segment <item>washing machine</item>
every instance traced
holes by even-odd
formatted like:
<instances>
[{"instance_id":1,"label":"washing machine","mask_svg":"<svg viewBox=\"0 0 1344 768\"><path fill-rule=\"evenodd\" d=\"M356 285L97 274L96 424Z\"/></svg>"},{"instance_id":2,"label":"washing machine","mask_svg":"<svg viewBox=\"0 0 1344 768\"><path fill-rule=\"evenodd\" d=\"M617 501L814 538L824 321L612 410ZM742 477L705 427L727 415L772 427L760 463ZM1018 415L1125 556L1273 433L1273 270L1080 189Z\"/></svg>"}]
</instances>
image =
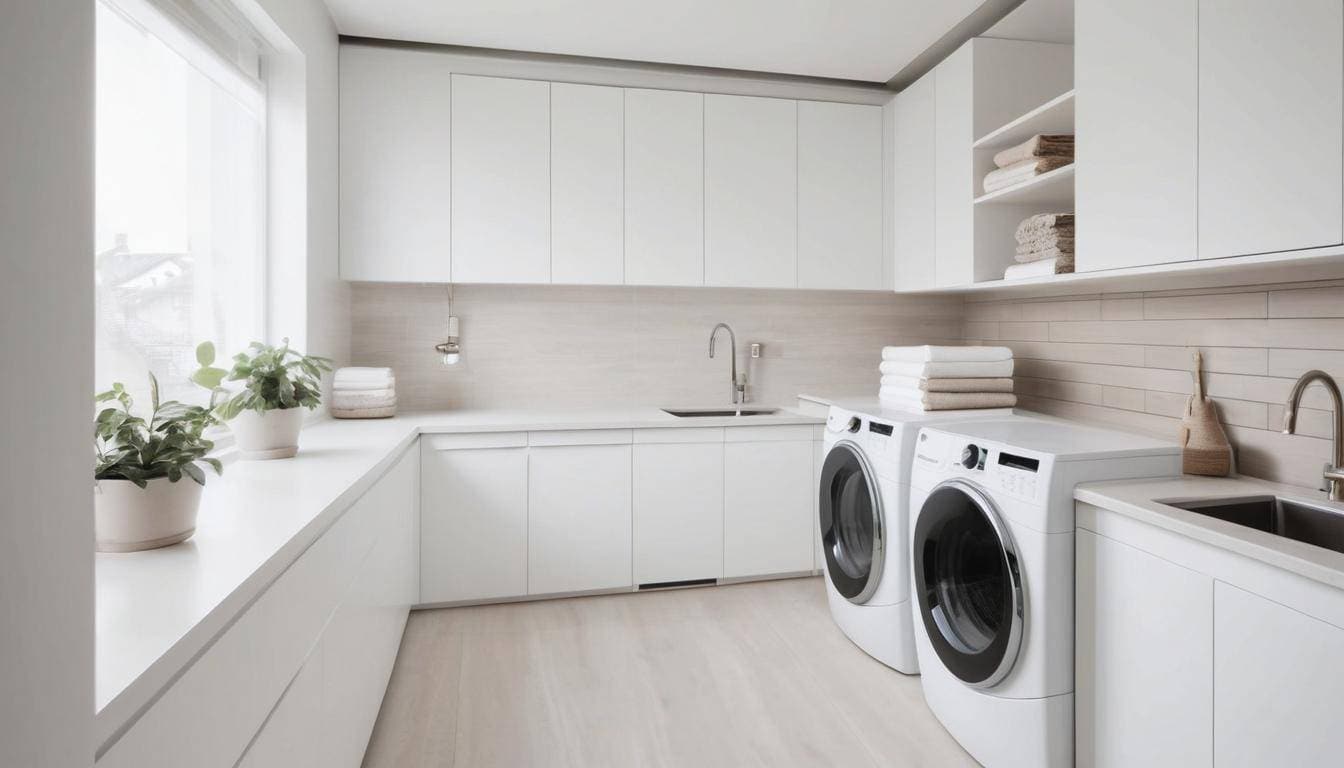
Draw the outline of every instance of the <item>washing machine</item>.
<instances>
[{"instance_id":1,"label":"washing machine","mask_svg":"<svg viewBox=\"0 0 1344 768\"><path fill-rule=\"evenodd\" d=\"M1074 487L1081 482L1180 475L1180 448L1173 443L1046 418L1018 415L1009 418L923 428L917 440L911 476L911 558L915 643L925 700L947 729L975 759L987 766L1065 766L1073 764L1074 582Z\"/></svg>"},{"instance_id":2,"label":"washing machine","mask_svg":"<svg viewBox=\"0 0 1344 768\"><path fill-rule=\"evenodd\" d=\"M908 532L909 469L917 433L923 425L983 418L988 414L1011 415L1011 409L922 413L884 408L876 399L835 403L829 410L825 432L819 494L819 532L829 604L835 622L855 644L884 664L909 675L917 673L910 599Z\"/></svg>"}]
</instances>

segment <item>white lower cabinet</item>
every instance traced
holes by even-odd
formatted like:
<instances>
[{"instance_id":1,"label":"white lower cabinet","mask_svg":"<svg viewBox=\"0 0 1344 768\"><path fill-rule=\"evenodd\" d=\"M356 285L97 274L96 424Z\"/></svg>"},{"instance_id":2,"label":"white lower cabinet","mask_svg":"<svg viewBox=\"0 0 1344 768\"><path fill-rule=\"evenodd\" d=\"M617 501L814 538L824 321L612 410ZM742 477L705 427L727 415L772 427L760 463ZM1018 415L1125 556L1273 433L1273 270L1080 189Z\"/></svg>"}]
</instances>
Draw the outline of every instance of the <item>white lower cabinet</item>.
<instances>
[{"instance_id":1,"label":"white lower cabinet","mask_svg":"<svg viewBox=\"0 0 1344 768\"><path fill-rule=\"evenodd\" d=\"M527 594L534 595L631 587L631 430L598 430L578 433L533 433L528 462Z\"/></svg>"},{"instance_id":2,"label":"white lower cabinet","mask_svg":"<svg viewBox=\"0 0 1344 768\"><path fill-rule=\"evenodd\" d=\"M427 435L422 438L421 565L420 602L425 604L497 598L528 594L528 461L526 432L481 434Z\"/></svg>"},{"instance_id":3,"label":"white lower cabinet","mask_svg":"<svg viewBox=\"0 0 1344 768\"><path fill-rule=\"evenodd\" d=\"M724 472L724 430L720 428L649 429L637 433L633 456L633 547L634 583L638 585L721 578L723 574Z\"/></svg>"},{"instance_id":4,"label":"white lower cabinet","mask_svg":"<svg viewBox=\"0 0 1344 768\"><path fill-rule=\"evenodd\" d=\"M412 449L404 455L245 610L97 760L99 768L135 768L307 766L338 767L360 765L395 657L414 592L418 453Z\"/></svg>"},{"instance_id":5,"label":"white lower cabinet","mask_svg":"<svg viewBox=\"0 0 1344 768\"><path fill-rule=\"evenodd\" d=\"M1338 764L1344 751L1344 731L1338 727L1340 694L1344 687L1344 629L1220 581L1214 591L1213 678L1213 761L1220 766L1318 766Z\"/></svg>"},{"instance_id":6,"label":"white lower cabinet","mask_svg":"<svg viewBox=\"0 0 1344 768\"><path fill-rule=\"evenodd\" d=\"M811 504L814 450L811 426L781 427L735 427L726 429L724 452L724 578L807 572L813 569L814 554Z\"/></svg>"},{"instance_id":7,"label":"white lower cabinet","mask_svg":"<svg viewBox=\"0 0 1344 768\"><path fill-rule=\"evenodd\" d=\"M1211 650L1214 616L1212 578L1117 541L1079 529L1076 541L1076 739L1077 761L1080 766L1212 766L1210 734L1213 724L1213 683Z\"/></svg>"}]
</instances>

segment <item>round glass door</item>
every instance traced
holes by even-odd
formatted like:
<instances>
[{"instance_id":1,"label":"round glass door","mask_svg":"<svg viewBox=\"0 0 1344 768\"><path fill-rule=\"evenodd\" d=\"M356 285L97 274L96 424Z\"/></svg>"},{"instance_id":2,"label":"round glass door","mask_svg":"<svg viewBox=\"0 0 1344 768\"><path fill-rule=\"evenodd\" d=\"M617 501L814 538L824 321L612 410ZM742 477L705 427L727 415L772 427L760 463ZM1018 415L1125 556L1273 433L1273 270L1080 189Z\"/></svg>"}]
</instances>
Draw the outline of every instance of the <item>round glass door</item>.
<instances>
[{"instance_id":1,"label":"round glass door","mask_svg":"<svg viewBox=\"0 0 1344 768\"><path fill-rule=\"evenodd\" d=\"M1011 669L1019 651L1025 618L1025 608L1017 555L1010 533L988 497L971 483L953 479L936 486L919 511L912 539L914 577L920 616L935 651L946 668L964 682L975 687L990 687L1001 681Z\"/></svg>"},{"instance_id":2,"label":"round glass door","mask_svg":"<svg viewBox=\"0 0 1344 768\"><path fill-rule=\"evenodd\" d=\"M828 453L821 472L819 505L820 529L828 576L838 592L852 602L865 603L875 591L880 580L884 556L884 539L880 491L876 478L858 445L847 439L836 443Z\"/></svg>"}]
</instances>

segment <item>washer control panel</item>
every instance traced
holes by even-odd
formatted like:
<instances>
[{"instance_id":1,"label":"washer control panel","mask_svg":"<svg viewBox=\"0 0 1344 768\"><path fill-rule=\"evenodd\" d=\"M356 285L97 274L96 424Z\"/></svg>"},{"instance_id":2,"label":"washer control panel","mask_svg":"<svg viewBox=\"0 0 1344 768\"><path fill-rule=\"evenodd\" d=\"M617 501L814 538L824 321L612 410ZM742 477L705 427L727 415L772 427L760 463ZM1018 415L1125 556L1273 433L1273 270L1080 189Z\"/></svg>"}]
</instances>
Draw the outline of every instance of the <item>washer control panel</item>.
<instances>
[{"instance_id":1,"label":"washer control panel","mask_svg":"<svg viewBox=\"0 0 1344 768\"><path fill-rule=\"evenodd\" d=\"M1031 501L1037 500L1044 484L1048 459L1016 449L941 433L921 432L916 455L916 470L921 465L940 468L944 476L960 476L972 479L985 487L1015 498Z\"/></svg>"}]
</instances>

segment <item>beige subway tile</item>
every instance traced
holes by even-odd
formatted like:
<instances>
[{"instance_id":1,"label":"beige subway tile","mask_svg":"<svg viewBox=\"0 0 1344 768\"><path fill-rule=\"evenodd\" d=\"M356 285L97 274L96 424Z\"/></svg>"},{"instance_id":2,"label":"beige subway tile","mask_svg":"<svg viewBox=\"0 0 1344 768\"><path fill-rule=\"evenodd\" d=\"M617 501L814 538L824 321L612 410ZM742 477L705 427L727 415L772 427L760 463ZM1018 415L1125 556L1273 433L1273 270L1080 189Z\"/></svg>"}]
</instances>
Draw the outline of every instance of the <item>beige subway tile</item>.
<instances>
[{"instance_id":1,"label":"beige subway tile","mask_svg":"<svg viewBox=\"0 0 1344 768\"><path fill-rule=\"evenodd\" d=\"M1101 301L1097 299L1084 300L1055 301L1045 302L1030 302L1021 305L1020 319L1026 321L1085 320L1101 320Z\"/></svg>"},{"instance_id":2,"label":"beige subway tile","mask_svg":"<svg viewBox=\"0 0 1344 768\"><path fill-rule=\"evenodd\" d=\"M964 324L964 338L968 340L979 341L991 341L1000 339L999 322L991 322L969 321Z\"/></svg>"},{"instance_id":3,"label":"beige subway tile","mask_svg":"<svg viewBox=\"0 0 1344 768\"><path fill-rule=\"evenodd\" d=\"M1335 377L1344 385L1344 351L1305 349L1268 349L1268 375L1295 379L1307 371L1313 369L1323 370Z\"/></svg>"},{"instance_id":4,"label":"beige subway tile","mask_svg":"<svg viewBox=\"0 0 1344 768\"><path fill-rule=\"evenodd\" d=\"M1019 406L1024 409L1088 423L1097 424L1127 431L1145 433L1164 439L1175 441L1180 423L1179 419L1103 406L1036 397L1020 398Z\"/></svg>"},{"instance_id":5,"label":"beige subway tile","mask_svg":"<svg viewBox=\"0 0 1344 768\"><path fill-rule=\"evenodd\" d=\"M1344 317L1344 286L1336 286L1287 290L1277 290L1269 293L1269 317L1280 318L1335 318Z\"/></svg>"},{"instance_id":6,"label":"beige subway tile","mask_svg":"<svg viewBox=\"0 0 1344 768\"><path fill-rule=\"evenodd\" d=\"M1012 349L1016 357L1073 362L1088 362L1142 367L1144 363L1144 347L1135 345L1111 344L1063 343L1043 341L1010 341L1005 344Z\"/></svg>"},{"instance_id":7,"label":"beige subway tile","mask_svg":"<svg viewBox=\"0 0 1344 768\"><path fill-rule=\"evenodd\" d=\"M1006 340L1037 341L1047 340L1049 336L1049 324L1045 322L1013 322L1005 321L999 323L999 338Z\"/></svg>"},{"instance_id":8,"label":"beige subway tile","mask_svg":"<svg viewBox=\"0 0 1344 768\"><path fill-rule=\"evenodd\" d=\"M1054 361L1030 360L1018 361L1017 374L1039 378L1100 384L1130 388L1189 393L1192 389L1191 377L1187 374L1177 371L1136 367Z\"/></svg>"},{"instance_id":9,"label":"beige subway tile","mask_svg":"<svg viewBox=\"0 0 1344 768\"><path fill-rule=\"evenodd\" d=\"M1145 390L1114 386L1105 386L1102 393L1103 395L1102 404L1110 407L1133 411L1145 411Z\"/></svg>"},{"instance_id":10,"label":"beige subway tile","mask_svg":"<svg viewBox=\"0 0 1344 768\"><path fill-rule=\"evenodd\" d=\"M1299 407L1295 433L1325 439L1331 439L1333 435L1333 415L1331 411L1304 407ZM1267 428L1273 430L1282 430L1285 410L1284 404L1271 403L1266 405L1267 411Z\"/></svg>"},{"instance_id":11,"label":"beige subway tile","mask_svg":"<svg viewBox=\"0 0 1344 768\"><path fill-rule=\"evenodd\" d=\"M1267 303L1267 294L1261 293L1239 293L1162 297L1146 297L1143 301L1145 319L1217 319L1240 318L1264 318L1268 316Z\"/></svg>"},{"instance_id":12,"label":"beige subway tile","mask_svg":"<svg viewBox=\"0 0 1344 768\"><path fill-rule=\"evenodd\" d=\"M1134 321L1060 322L1050 323L1050 341L1075 342L1122 343L1153 345L1237 346L1242 347L1264 346L1268 334L1266 324L1273 321L1254 319L1229 319L1216 322L1192 320L1154 320Z\"/></svg>"},{"instance_id":13,"label":"beige subway tile","mask_svg":"<svg viewBox=\"0 0 1344 768\"><path fill-rule=\"evenodd\" d=\"M1104 297L1101 301L1101 320L1138 320L1143 318L1143 298L1114 298Z\"/></svg>"},{"instance_id":14,"label":"beige subway tile","mask_svg":"<svg viewBox=\"0 0 1344 768\"><path fill-rule=\"evenodd\" d=\"M1218 372L1263 375L1267 373L1268 351L1262 348L1217 347L1149 346L1145 349L1145 365L1149 367L1189 370L1193 364L1192 357L1196 348L1201 350L1204 370Z\"/></svg>"},{"instance_id":15,"label":"beige subway tile","mask_svg":"<svg viewBox=\"0 0 1344 768\"><path fill-rule=\"evenodd\" d=\"M1268 335L1265 346L1276 348L1317 349L1344 350L1344 318L1331 318L1303 319L1268 319Z\"/></svg>"},{"instance_id":16,"label":"beige subway tile","mask_svg":"<svg viewBox=\"0 0 1344 768\"><path fill-rule=\"evenodd\" d=\"M1284 435L1276 430L1261 430L1229 425L1227 432L1236 449L1239 472L1247 475L1312 489L1318 489L1322 483L1321 470L1332 454L1330 441L1303 435Z\"/></svg>"}]
</instances>

